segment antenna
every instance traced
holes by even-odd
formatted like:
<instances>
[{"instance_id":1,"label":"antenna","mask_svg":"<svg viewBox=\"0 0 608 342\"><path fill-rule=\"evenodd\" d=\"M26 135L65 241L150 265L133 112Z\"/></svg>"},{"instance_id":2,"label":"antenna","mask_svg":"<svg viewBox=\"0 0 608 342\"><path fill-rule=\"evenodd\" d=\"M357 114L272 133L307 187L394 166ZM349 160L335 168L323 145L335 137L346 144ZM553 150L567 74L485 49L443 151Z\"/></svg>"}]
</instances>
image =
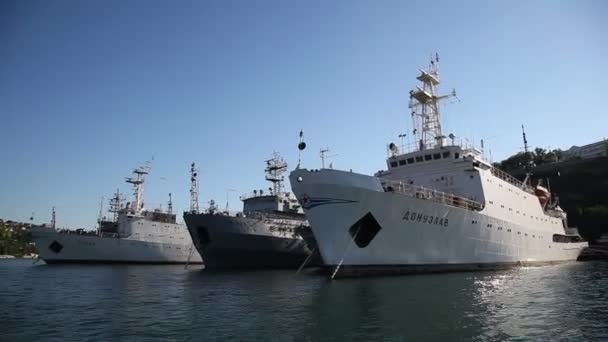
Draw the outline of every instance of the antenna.
<instances>
[{"instance_id":1,"label":"antenna","mask_svg":"<svg viewBox=\"0 0 608 342\"><path fill-rule=\"evenodd\" d=\"M283 185L284 177L283 175L287 170L288 165L284 159L276 151L272 153L272 158L265 161L267 165L265 169L266 176L266 180L272 183L272 190L274 195L278 195L279 193L283 192Z\"/></svg>"},{"instance_id":2,"label":"antenna","mask_svg":"<svg viewBox=\"0 0 608 342\"><path fill-rule=\"evenodd\" d=\"M56 213L54 205L52 208L52 212L51 225L52 229L55 229L56 227Z\"/></svg>"},{"instance_id":3,"label":"antenna","mask_svg":"<svg viewBox=\"0 0 608 342\"><path fill-rule=\"evenodd\" d=\"M169 198L168 203L168 208L167 212L168 214L172 214L173 207L172 202L172 194L170 193L168 194Z\"/></svg>"},{"instance_id":4,"label":"antenna","mask_svg":"<svg viewBox=\"0 0 608 342\"><path fill-rule=\"evenodd\" d=\"M445 95L438 95L436 92L437 88L440 83L439 66L439 57L436 52L434 58L431 55L431 60L427 70L420 70L420 74L417 78L422 84L409 92L410 97L409 108L413 111L411 112L414 128L413 133L417 139L419 134L418 144L420 150L431 149L437 147L441 147L445 145L445 136L443 136L441 122L441 115L439 109L439 105L442 100L449 98L457 98L455 89L451 94Z\"/></svg>"},{"instance_id":5,"label":"antenna","mask_svg":"<svg viewBox=\"0 0 608 342\"><path fill-rule=\"evenodd\" d=\"M300 167L302 151L306 148L306 144L303 139L303 130L301 130L299 134L299 138L298 151L299 149L298 162L297 169L301 168Z\"/></svg>"},{"instance_id":6,"label":"antenna","mask_svg":"<svg viewBox=\"0 0 608 342\"><path fill-rule=\"evenodd\" d=\"M229 210L229 193L231 192L235 192L236 190L237 189L227 188L226 191L226 203L225 212L228 212Z\"/></svg>"},{"instance_id":7,"label":"antenna","mask_svg":"<svg viewBox=\"0 0 608 342\"><path fill-rule=\"evenodd\" d=\"M193 213L198 213L199 211L198 195L199 187L197 178L198 176L198 170L194 162L192 162L190 171L191 175L191 179L190 196L191 194L190 203L190 212Z\"/></svg>"},{"instance_id":8,"label":"antenna","mask_svg":"<svg viewBox=\"0 0 608 342\"><path fill-rule=\"evenodd\" d=\"M321 149L320 152L320 156L322 163L322 167L324 170L325 166L325 160L329 158L337 156L338 155L326 155L327 152L330 152L329 148L327 146L325 149Z\"/></svg>"}]
</instances>

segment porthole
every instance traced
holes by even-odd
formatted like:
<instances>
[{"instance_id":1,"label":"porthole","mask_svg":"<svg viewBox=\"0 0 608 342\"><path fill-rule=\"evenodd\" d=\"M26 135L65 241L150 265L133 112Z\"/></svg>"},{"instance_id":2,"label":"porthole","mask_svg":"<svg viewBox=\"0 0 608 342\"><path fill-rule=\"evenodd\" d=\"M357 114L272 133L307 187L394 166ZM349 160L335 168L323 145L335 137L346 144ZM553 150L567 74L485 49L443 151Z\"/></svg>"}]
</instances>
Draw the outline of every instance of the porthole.
<instances>
[{"instance_id":1,"label":"porthole","mask_svg":"<svg viewBox=\"0 0 608 342\"><path fill-rule=\"evenodd\" d=\"M297 176L297 181L300 182L304 181L303 180L303 179L300 175L298 178Z\"/></svg>"}]
</instances>

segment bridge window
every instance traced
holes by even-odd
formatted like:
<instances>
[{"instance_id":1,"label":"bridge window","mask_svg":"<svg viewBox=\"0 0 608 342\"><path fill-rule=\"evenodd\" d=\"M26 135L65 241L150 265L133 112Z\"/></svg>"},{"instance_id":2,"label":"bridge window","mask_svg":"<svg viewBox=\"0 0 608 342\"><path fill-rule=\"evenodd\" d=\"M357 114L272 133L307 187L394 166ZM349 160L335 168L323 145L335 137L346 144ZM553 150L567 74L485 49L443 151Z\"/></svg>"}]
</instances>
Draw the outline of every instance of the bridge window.
<instances>
[{"instance_id":1,"label":"bridge window","mask_svg":"<svg viewBox=\"0 0 608 342\"><path fill-rule=\"evenodd\" d=\"M406 160L404 159L400 160L399 161L399 165L401 166L406 165Z\"/></svg>"},{"instance_id":2,"label":"bridge window","mask_svg":"<svg viewBox=\"0 0 608 342\"><path fill-rule=\"evenodd\" d=\"M445 152L444 151L442 157L445 158L449 158L450 154L450 152L448 151Z\"/></svg>"},{"instance_id":3,"label":"bridge window","mask_svg":"<svg viewBox=\"0 0 608 342\"><path fill-rule=\"evenodd\" d=\"M432 155L430 154L428 154L424 156L425 161L429 161L432 160Z\"/></svg>"},{"instance_id":4,"label":"bridge window","mask_svg":"<svg viewBox=\"0 0 608 342\"><path fill-rule=\"evenodd\" d=\"M441 154L439 153L435 153L437 154L433 154L433 159L436 160L441 158Z\"/></svg>"},{"instance_id":5,"label":"bridge window","mask_svg":"<svg viewBox=\"0 0 608 342\"><path fill-rule=\"evenodd\" d=\"M395 161L391 161L390 164L392 168L393 166L393 168L398 166L397 162Z\"/></svg>"},{"instance_id":6,"label":"bridge window","mask_svg":"<svg viewBox=\"0 0 608 342\"><path fill-rule=\"evenodd\" d=\"M408 164L413 164L415 162L414 159L415 158L408 158L407 161Z\"/></svg>"},{"instance_id":7,"label":"bridge window","mask_svg":"<svg viewBox=\"0 0 608 342\"><path fill-rule=\"evenodd\" d=\"M423 157L421 156L417 156L415 157L416 161L417 162L421 162L423 161Z\"/></svg>"},{"instance_id":8,"label":"bridge window","mask_svg":"<svg viewBox=\"0 0 608 342\"><path fill-rule=\"evenodd\" d=\"M457 151L454 155L455 160L456 159L459 159L459 154Z\"/></svg>"}]
</instances>

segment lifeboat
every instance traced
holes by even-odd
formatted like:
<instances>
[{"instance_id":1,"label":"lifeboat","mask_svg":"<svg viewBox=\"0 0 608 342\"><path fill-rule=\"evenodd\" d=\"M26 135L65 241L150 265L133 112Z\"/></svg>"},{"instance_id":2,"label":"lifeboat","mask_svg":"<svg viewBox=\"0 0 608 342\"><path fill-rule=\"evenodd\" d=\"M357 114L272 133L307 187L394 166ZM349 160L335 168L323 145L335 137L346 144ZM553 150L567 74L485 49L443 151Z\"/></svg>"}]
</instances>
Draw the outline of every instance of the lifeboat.
<instances>
[{"instance_id":1,"label":"lifeboat","mask_svg":"<svg viewBox=\"0 0 608 342\"><path fill-rule=\"evenodd\" d=\"M535 189L535 194L539 199L540 205L544 208L549 201L551 196L549 191L544 187L537 185Z\"/></svg>"}]
</instances>

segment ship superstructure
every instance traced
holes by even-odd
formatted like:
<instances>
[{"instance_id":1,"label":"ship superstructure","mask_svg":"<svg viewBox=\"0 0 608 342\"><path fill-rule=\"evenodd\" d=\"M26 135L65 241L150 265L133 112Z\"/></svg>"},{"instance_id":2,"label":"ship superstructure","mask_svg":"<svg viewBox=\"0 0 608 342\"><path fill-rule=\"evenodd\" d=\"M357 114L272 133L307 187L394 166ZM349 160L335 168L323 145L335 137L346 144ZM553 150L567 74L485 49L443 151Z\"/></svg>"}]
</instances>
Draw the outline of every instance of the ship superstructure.
<instances>
[{"instance_id":1,"label":"ship superstructure","mask_svg":"<svg viewBox=\"0 0 608 342\"><path fill-rule=\"evenodd\" d=\"M107 263L202 263L201 257L195 250L185 225L176 223L176 216L172 211L172 199L169 193L168 211L164 211L160 209L148 210L144 209L143 196L145 177L149 172L149 167L140 167L133 170L133 177L127 178L126 182L133 186L133 200L123 205L124 197L118 190L110 200L110 207L109 211L114 217L110 220L100 215L97 232L91 233L80 231L59 230L42 227L32 228L32 237L38 249L40 257L48 263L75 263L84 262Z\"/></svg>"},{"instance_id":2,"label":"ship superstructure","mask_svg":"<svg viewBox=\"0 0 608 342\"><path fill-rule=\"evenodd\" d=\"M439 105L441 101L455 96L455 91L446 96L438 95L437 88L440 83L439 58L435 57L427 70L421 70L417 79L421 84L409 93L411 114L414 122L414 144L400 148L392 142L388 147L387 169L371 176L329 169L314 170L296 169L290 175L291 187L305 210L324 262L331 271L332 276L359 274L475 269L574 260L587 243L582 241L576 230L568 227L566 215L551 197L547 189L539 185L533 188L527 180L522 182L494 167L485 159L483 151L469 144L457 143L454 134L444 136Z\"/></svg>"},{"instance_id":3,"label":"ship superstructure","mask_svg":"<svg viewBox=\"0 0 608 342\"><path fill-rule=\"evenodd\" d=\"M272 185L267 191L257 190L242 196L243 210L233 215L227 211L219 211L214 201L210 202L209 208L203 212L198 212L196 204L191 205L191 211L184 213L184 218L196 247L205 260L206 268L295 268L302 264L312 251L303 237L309 229L302 209L295 196L284 190L283 183L284 179L283 174L287 169L287 163L275 152L270 160L266 160L266 178ZM196 178L196 170L192 170L192 193L198 193L198 184Z\"/></svg>"}]
</instances>

